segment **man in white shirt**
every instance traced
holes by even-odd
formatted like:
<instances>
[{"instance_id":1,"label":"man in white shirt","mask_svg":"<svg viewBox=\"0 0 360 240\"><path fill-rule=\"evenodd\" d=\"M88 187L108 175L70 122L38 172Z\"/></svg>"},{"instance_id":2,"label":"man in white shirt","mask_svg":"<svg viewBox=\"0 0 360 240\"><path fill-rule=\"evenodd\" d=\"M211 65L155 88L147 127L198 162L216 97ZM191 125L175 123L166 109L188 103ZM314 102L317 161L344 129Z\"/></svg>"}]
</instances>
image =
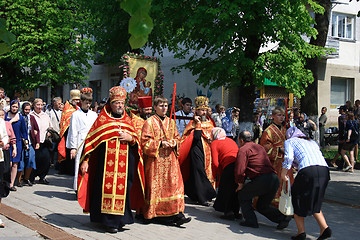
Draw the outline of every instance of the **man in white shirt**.
<instances>
[{"instance_id":1,"label":"man in white shirt","mask_svg":"<svg viewBox=\"0 0 360 240\"><path fill-rule=\"evenodd\" d=\"M70 158L75 160L75 169L74 184L73 186L75 191L77 191L77 181L80 159L80 158L84 144L83 144L86 137L91 127L96 119L98 115L93 111L89 109L93 100L92 96L92 92L93 92L91 88L82 88L81 93L80 100L81 108L74 112L71 116L70 124L68 133L66 141L66 148L70 148Z\"/></svg>"},{"instance_id":2,"label":"man in white shirt","mask_svg":"<svg viewBox=\"0 0 360 240\"><path fill-rule=\"evenodd\" d=\"M187 125L190 121L194 114L193 113L191 110L192 106L192 100L189 98L183 98L181 102L183 106L183 109L176 112L175 113L176 119L176 123L179 134L182 136L185 129Z\"/></svg>"}]
</instances>

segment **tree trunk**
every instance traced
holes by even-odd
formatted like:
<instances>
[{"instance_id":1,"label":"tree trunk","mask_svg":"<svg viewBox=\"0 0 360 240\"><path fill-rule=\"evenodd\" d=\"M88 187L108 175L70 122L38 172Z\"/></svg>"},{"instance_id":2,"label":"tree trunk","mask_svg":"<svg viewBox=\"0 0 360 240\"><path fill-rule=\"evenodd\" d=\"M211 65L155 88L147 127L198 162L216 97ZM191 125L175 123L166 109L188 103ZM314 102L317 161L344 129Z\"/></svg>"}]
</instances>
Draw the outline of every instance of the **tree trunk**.
<instances>
[{"instance_id":1,"label":"tree trunk","mask_svg":"<svg viewBox=\"0 0 360 240\"><path fill-rule=\"evenodd\" d=\"M318 127L318 72L319 58L312 58L307 60L306 69L311 70L314 78L314 82L307 87L305 91L305 96L301 98L301 110L307 114L309 118L315 122ZM316 2L318 2L325 10L324 14L316 14L315 17L316 24L315 27L318 32L317 38L310 38L310 44L317 46L324 47L326 43L327 39L329 25L331 5L331 1L327 0L320 0ZM315 139L318 140L319 133L317 129L315 136Z\"/></svg>"},{"instance_id":2,"label":"tree trunk","mask_svg":"<svg viewBox=\"0 0 360 240\"><path fill-rule=\"evenodd\" d=\"M50 96L51 94L50 99L51 103L52 101L52 100L55 96L56 98L56 90L58 86L57 82L53 80L51 80L51 87Z\"/></svg>"},{"instance_id":3,"label":"tree trunk","mask_svg":"<svg viewBox=\"0 0 360 240\"><path fill-rule=\"evenodd\" d=\"M314 82L307 87L305 91L305 96L301 98L301 110L306 113L310 116L318 116L318 69L319 59L317 58L307 59L306 69L311 70L314 78ZM327 0L319 0L318 3L323 6L325 10L324 14L316 14L315 17L316 24L315 27L318 32L317 38L310 38L310 44L323 47L325 46L327 39L329 24L330 13L331 7L331 2Z\"/></svg>"}]
</instances>

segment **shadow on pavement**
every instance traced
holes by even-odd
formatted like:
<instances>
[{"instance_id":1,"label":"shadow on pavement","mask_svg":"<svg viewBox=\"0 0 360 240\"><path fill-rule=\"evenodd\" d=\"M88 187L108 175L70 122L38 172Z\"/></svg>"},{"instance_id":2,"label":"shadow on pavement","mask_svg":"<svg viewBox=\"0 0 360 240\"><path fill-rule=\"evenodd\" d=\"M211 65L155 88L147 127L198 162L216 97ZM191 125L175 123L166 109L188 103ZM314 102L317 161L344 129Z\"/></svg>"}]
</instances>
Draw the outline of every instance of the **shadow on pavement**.
<instances>
[{"instance_id":1,"label":"shadow on pavement","mask_svg":"<svg viewBox=\"0 0 360 240\"><path fill-rule=\"evenodd\" d=\"M45 197L52 198L57 198L72 201L77 201L75 193L66 192L50 191L34 191L34 194Z\"/></svg>"}]
</instances>

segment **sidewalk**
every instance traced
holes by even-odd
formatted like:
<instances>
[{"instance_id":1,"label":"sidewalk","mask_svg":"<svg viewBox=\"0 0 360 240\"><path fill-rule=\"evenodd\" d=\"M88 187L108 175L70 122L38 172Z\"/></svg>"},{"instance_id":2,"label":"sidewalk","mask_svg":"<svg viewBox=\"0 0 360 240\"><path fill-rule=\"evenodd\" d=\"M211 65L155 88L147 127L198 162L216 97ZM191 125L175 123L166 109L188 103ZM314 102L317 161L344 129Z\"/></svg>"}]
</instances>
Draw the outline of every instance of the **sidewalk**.
<instances>
[{"instance_id":1,"label":"sidewalk","mask_svg":"<svg viewBox=\"0 0 360 240\"><path fill-rule=\"evenodd\" d=\"M38 184L31 187L18 188L18 192L13 192L3 201L4 205L0 209L0 213L8 206L17 209L34 219L29 221L40 220L52 226L48 227L56 227L54 231L65 231L62 239L78 238L85 239L193 239L201 240L220 239L288 239L297 232L293 219L288 228L282 231L276 230L276 225L258 214L260 228L254 229L240 226L236 221L223 220L219 218L221 214L214 211L212 207L205 207L186 203L185 214L193 218L184 228L179 228L153 224L145 225L138 223L125 226L127 230L121 233L113 234L105 233L101 226L91 223L88 215L83 213L75 198L75 194L71 187L73 179L69 176L54 174L53 168L48 177L51 185L42 185ZM333 230L333 239L357 239L359 233L357 220L360 213L360 171L356 169L354 174L337 171L331 171L331 181L327 189L326 198L322 208L329 225ZM36 231L28 228L17 222L9 220L5 216L0 215L1 219L5 222L6 227L0 230L0 240L21 239L45 239ZM319 232L316 222L311 216L305 219L307 239L317 239ZM61 239L55 238L47 237L51 239Z\"/></svg>"}]
</instances>

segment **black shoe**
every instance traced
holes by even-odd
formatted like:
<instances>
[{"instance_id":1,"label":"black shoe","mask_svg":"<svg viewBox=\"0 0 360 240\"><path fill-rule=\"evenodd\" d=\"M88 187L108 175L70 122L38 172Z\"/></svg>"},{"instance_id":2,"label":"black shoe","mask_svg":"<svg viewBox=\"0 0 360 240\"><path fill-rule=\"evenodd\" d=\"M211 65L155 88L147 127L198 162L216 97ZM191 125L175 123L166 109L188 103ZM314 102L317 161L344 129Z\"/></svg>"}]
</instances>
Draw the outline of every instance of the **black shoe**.
<instances>
[{"instance_id":1,"label":"black shoe","mask_svg":"<svg viewBox=\"0 0 360 240\"><path fill-rule=\"evenodd\" d=\"M293 236L290 238L293 240L305 240L306 238L306 233L304 232L299 234L295 236Z\"/></svg>"},{"instance_id":2,"label":"black shoe","mask_svg":"<svg viewBox=\"0 0 360 240\"><path fill-rule=\"evenodd\" d=\"M332 231L328 226L323 232L319 238L317 239L320 240L326 239L330 237L331 237L332 233Z\"/></svg>"},{"instance_id":3,"label":"black shoe","mask_svg":"<svg viewBox=\"0 0 360 240\"><path fill-rule=\"evenodd\" d=\"M23 180L23 185L26 185L31 187L32 186L34 185L29 181L31 180Z\"/></svg>"},{"instance_id":4,"label":"black shoe","mask_svg":"<svg viewBox=\"0 0 360 240\"><path fill-rule=\"evenodd\" d=\"M22 182L18 182L16 185L16 186L22 188L20 187L24 187L23 186Z\"/></svg>"},{"instance_id":5,"label":"black shoe","mask_svg":"<svg viewBox=\"0 0 360 240\"><path fill-rule=\"evenodd\" d=\"M243 217L244 216L240 213L234 213L235 220L236 219L242 219Z\"/></svg>"},{"instance_id":6,"label":"black shoe","mask_svg":"<svg viewBox=\"0 0 360 240\"><path fill-rule=\"evenodd\" d=\"M45 179L40 179L39 182L39 184L43 184L48 185L49 183L49 181L48 180L44 178Z\"/></svg>"},{"instance_id":7,"label":"black shoe","mask_svg":"<svg viewBox=\"0 0 360 240\"><path fill-rule=\"evenodd\" d=\"M12 187L10 187L9 190L12 191L17 191L16 187L14 186Z\"/></svg>"},{"instance_id":8,"label":"black shoe","mask_svg":"<svg viewBox=\"0 0 360 240\"><path fill-rule=\"evenodd\" d=\"M240 222L240 225L243 226L255 228L259 228L259 227L258 223L250 223L246 221L244 221Z\"/></svg>"},{"instance_id":9,"label":"black shoe","mask_svg":"<svg viewBox=\"0 0 360 240\"><path fill-rule=\"evenodd\" d=\"M292 216L285 216L283 220L277 225L277 229L281 230L285 228L289 225L289 223L292 218Z\"/></svg>"},{"instance_id":10,"label":"black shoe","mask_svg":"<svg viewBox=\"0 0 360 240\"><path fill-rule=\"evenodd\" d=\"M106 228L106 232L113 233L111 234L116 233L118 232L118 228L112 227L107 226Z\"/></svg>"},{"instance_id":11,"label":"black shoe","mask_svg":"<svg viewBox=\"0 0 360 240\"><path fill-rule=\"evenodd\" d=\"M229 214L225 215L226 214L220 216L221 219L230 220L235 220L235 218L234 214Z\"/></svg>"},{"instance_id":12,"label":"black shoe","mask_svg":"<svg viewBox=\"0 0 360 240\"><path fill-rule=\"evenodd\" d=\"M178 219L174 220L173 225L179 227L182 225L191 221L191 217L187 217L187 218L184 216Z\"/></svg>"},{"instance_id":13,"label":"black shoe","mask_svg":"<svg viewBox=\"0 0 360 240\"><path fill-rule=\"evenodd\" d=\"M198 202L198 205L205 206L207 207L210 206L210 203L206 202Z\"/></svg>"}]
</instances>

